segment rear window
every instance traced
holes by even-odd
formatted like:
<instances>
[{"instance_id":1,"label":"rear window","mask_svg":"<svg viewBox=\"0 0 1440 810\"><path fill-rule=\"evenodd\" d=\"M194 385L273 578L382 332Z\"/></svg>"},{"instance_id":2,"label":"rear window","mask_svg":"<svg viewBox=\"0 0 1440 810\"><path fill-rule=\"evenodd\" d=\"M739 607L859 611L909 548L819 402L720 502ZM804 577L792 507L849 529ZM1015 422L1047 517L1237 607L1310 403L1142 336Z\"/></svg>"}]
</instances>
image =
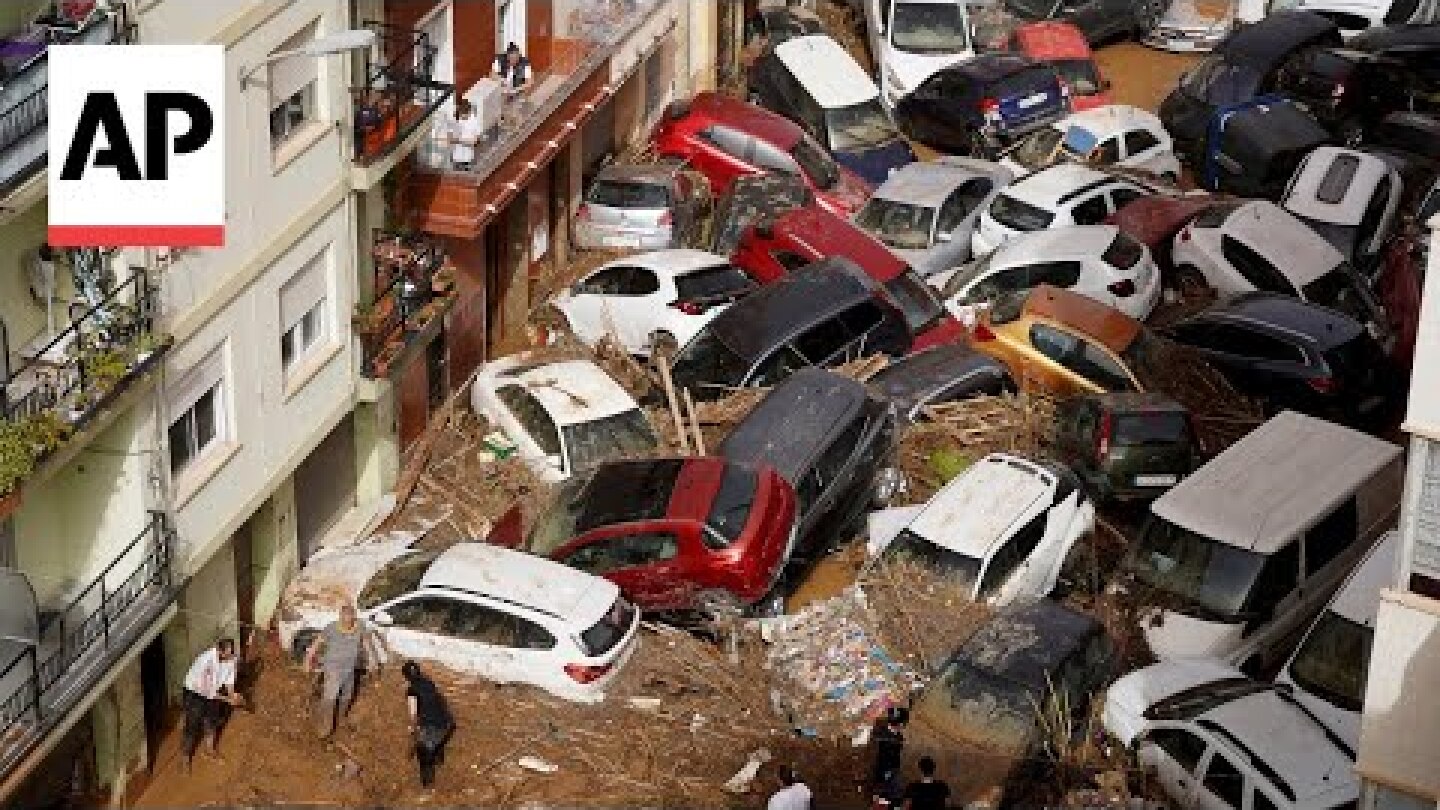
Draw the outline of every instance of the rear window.
<instances>
[{"instance_id":1,"label":"rear window","mask_svg":"<svg viewBox=\"0 0 1440 810\"><path fill-rule=\"evenodd\" d=\"M1243 203L1224 203L1210 206L1196 216L1193 221L1194 227L1205 228L1220 228L1239 207Z\"/></svg>"},{"instance_id":2,"label":"rear window","mask_svg":"<svg viewBox=\"0 0 1440 810\"><path fill-rule=\"evenodd\" d=\"M592 187L587 201L593 204L607 207L641 209L656 209L667 208L670 203L668 191L665 186L645 183L598 180Z\"/></svg>"},{"instance_id":3,"label":"rear window","mask_svg":"<svg viewBox=\"0 0 1440 810\"><path fill-rule=\"evenodd\" d=\"M1099 92L1101 81L1094 62L1089 59L1067 59L1053 62L1052 65L1061 78L1069 85L1074 95L1084 96L1093 95Z\"/></svg>"},{"instance_id":4,"label":"rear window","mask_svg":"<svg viewBox=\"0 0 1440 810\"><path fill-rule=\"evenodd\" d=\"M703 331L688 344L675 359L672 371L676 388L700 388L718 385L723 386L740 385L750 367L747 361L730 348L712 331L707 329Z\"/></svg>"},{"instance_id":5,"label":"rear window","mask_svg":"<svg viewBox=\"0 0 1440 810\"><path fill-rule=\"evenodd\" d=\"M726 547L738 540L748 520L758 490L758 474L755 469L737 464L728 464L724 470L720 486L707 518L707 523L725 542L717 548L712 535L703 533L706 544L716 550Z\"/></svg>"},{"instance_id":6,"label":"rear window","mask_svg":"<svg viewBox=\"0 0 1440 810\"><path fill-rule=\"evenodd\" d=\"M998 223L1012 230L1023 231L1033 231L1047 228L1054 219L1054 213L1026 203L1005 194L1000 194L994 200L989 209L990 216Z\"/></svg>"},{"instance_id":7,"label":"rear window","mask_svg":"<svg viewBox=\"0 0 1440 810\"><path fill-rule=\"evenodd\" d=\"M1169 412L1159 413L1132 413L1119 415L1115 418L1114 443L1123 446L1169 445L1186 440L1188 436L1189 426L1188 420L1184 414Z\"/></svg>"},{"instance_id":8,"label":"rear window","mask_svg":"<svg viewBox=\"0 0 1440 810\"><path fill-rule=\"evenodd\" d=\"M996 81L992 87L992 91L996 97L1019 99L1040 92L1055 93L1058 89L1058 83L1054 71L1048 67L1038 66L1020 71Z\"/></svg>"},{"instance_id":9,"label":"rear window","mask_svg":"<svg viewBox=\"0 0 1440 810\"><path fill-rule=\"evenodd\" d=\"M912 272L908 270L885 283L885 289L901 312L907 326L912 334L924 331L945 314L945 308L936 297L933 288L922 281Z\"/></svg>"},{"instance_id":10,"label":"rear window","mask_svg":"<svg viewBox=\"0 0 1440 810\"><path fill-rule=\"evenodd\" d=\"M1127 270L1135 266L1140 260L1143 255L1144 247L1137 241L1123 233L1119 233L1113 241L1102 254L1102 260L1114 267Z\"/></svg>"},{"instance_id":11,"label":"rear window","mask_svg":"<svg viewBox=\"0 0 1440 810\"><path fill-rule=\"evenodd\" d=\"M623 598L618 598L600 621L582 633L580 639L586 653L593 657L607 653L623 640L634 618L636 608Z\"/></svg>"},{"instance_id":12,"label":"rear window","mask_svg":"<svg viewBox=\"0 0 1440 810\"><path fill-rule=\"evenodd\" d=\"M702 303L734 298L754 288L755 282L734 266L727 264L713 267L702 268L676 278L677 294L680 301Z\"/></svg>"},{"instance_id":13,"label":"rear window","mask_svg":"<svg viewBox=\"0 0 1440 810\"><path fill-rule=\"evenodd\" d=\"M1382 348L1362 331L1353 338L1322 353L1326 363L1337 376L1352 378L1362 378L1386 367L1386 359Z\"/></svg>"},{"instance_id":14,"label":"rear window","mask_svg":"<svg viewBox=\"0 0 1440 810\"><path fill-rule=\"evenodd\" d=\"M1351 186L1360 161L1358 156L1350 154L1340 154L1331 162L1319 184L1316 193L1317 200L1329 204L1340 204Z\"/></svg>"}]
</instances>

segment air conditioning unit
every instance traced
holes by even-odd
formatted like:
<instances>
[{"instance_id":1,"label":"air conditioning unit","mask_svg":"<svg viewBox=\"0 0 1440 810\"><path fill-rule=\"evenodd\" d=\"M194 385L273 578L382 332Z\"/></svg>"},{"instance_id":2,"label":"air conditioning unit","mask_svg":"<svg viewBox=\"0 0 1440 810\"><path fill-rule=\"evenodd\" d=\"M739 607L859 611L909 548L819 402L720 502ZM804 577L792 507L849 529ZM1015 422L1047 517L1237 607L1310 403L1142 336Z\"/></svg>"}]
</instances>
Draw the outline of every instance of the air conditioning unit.
<instances>
[{"instance_id":1,"label":"air conditioning unit","mask_svg":"<svg viewBox=\"0 0 1440 810\"><path fill-rule=\"evenodd\" d=\"M487 135L493 132L500 124L504 103L503 89L500 81L492 77L485 77L478 80L463 96L472 103L474 111Z\"/></svg>"}]
</instances>

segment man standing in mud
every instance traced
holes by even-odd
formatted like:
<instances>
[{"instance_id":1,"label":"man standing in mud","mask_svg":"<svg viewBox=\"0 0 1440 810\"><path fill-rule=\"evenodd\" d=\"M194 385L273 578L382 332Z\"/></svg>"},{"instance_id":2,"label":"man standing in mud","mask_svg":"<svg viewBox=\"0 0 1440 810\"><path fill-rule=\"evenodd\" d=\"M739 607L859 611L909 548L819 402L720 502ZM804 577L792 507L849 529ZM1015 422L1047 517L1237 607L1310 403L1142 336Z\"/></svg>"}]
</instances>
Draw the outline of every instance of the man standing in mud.
<instances>
[{"instance_id":1,"label":"man standing in mud","mask_svg":"<svg viewBox=\"0 0 1440 810\"><path fill-rule=\"evenodd\" d=\"M901 797L900 770L905 740L903 730L909 719L909 711L902 707L891 707L872 735L874 747L874 758L870 776L870 786L872 797L872 806L879 808L897 806Z\"/></svg>"},{"instance_id":2,"label":"man standing in mud","mask_svg":"<svg viewBox=\"0 0 1440 810\"><path fill-rule=\"evenodd\" d=\"M371 631L359 620L353 605L348 604L341 607L337 621L330 623L314 640L307 651L305 665L306 672L315 672L317 659L321 661L322 682L321 693L315 708L316 731L321 739L328 739L334 732L337 716L346 717L353 702L358 671L365 665L378 669L383 660L383 655Z\"/></svg>"},{"instance_id":3,"label":"man standing in mud","mask_svg":"<svg viewBox=\"0 0 1440 810\"><path fill-rule=\"evenodd\" d=\"M182 695L184 717L182 744L185 772L190 771L193 758L202 737L208 737L208 753L218 759L217 740L225 706L243 706L243 699L235 690L236 666L236 642L230 638L223 638L197 656L186 675Z\"/></svg>"}]
</instances>

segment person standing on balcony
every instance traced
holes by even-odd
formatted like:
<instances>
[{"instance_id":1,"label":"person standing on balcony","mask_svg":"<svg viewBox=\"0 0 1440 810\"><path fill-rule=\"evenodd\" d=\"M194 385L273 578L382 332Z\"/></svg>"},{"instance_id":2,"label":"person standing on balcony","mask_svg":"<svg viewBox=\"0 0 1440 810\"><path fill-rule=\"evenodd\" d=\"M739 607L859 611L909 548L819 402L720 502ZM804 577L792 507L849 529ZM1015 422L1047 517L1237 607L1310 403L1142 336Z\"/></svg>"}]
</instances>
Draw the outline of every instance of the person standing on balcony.
<instances>
[{"instance_id":1,"label":"person standing on balcony","mask_svg":"<svg viewBox=\"0 0 1440 810\"><path fill-rule=\"evenodd\" d=\"M318 660L322 674L321 693L315 709L316 730L321 740L327 740L334 732L337 716L347 717L354 698L357 675L363 666L372 670L377 677L383 657L381 645L370 629L359 620L354 605L346 604L341 607L337 621L330 623L312 642L306 653L304 670L315 673Z\"/></svg>"},{"instance_id":2,"label":"person standing on balcony","mask_svg":"<svg viewBox=\"0 0 1440 810\"><path fill-rule=\"evenodd\" d=\"M515 43L511 41L503 54L496 56L495 77L501 80L506 97L516 97L531 87L531 78L530 63Z\"/></svg>"},{"instance_id":3,"label":"person standing on balcony","mask_svg":"<svg viewBox=\"0 0 1440 810\"><path fill-rule=\"evenodd\" d=\"M226 705L233 707L244 705L244 700L235 690L236 666L236 642L230 638L222 638L213 646L200 653L193 662L185 677L182 698L184 717L182 744L185 772L190 771L194 755L202 736L208 736L208 753L218 759L218 733Z\"/></svg>"},{"instance_id":4,"label":"person standing on balcony","mask_svg":"<svg viewBox=\"0 0 1440 810\"><path fill-rule=\"evenodd\" d=\"M483 129L480 121L468 99L462 98L456 101L454 119L449 126L446 139L451 148L451 165L454 170L469 171L473 166L476 146L483 134Z\"/></svg>"}]
</instances>

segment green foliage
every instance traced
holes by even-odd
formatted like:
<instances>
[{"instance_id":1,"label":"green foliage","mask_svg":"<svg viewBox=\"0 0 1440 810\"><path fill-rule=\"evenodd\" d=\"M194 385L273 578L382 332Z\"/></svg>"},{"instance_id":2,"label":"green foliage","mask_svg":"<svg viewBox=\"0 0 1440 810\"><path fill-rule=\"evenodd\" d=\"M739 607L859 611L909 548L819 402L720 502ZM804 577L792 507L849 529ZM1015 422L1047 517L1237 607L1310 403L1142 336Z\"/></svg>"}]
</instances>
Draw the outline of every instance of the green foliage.
<instances>
[{"instance_id":1,"label":"green foliage","mask_svg":"<svg viewBox=\"0 0 1440 810\"><path fill-rule=\"evenodd\" d=\"M973 459L964 452L949 448L941 448L933 452L929 459L930 467L942 482L947 482L959 475L973 463Z\"/></svg>"},{"instance_id":2,"label":"green foliage","mask_svg":"<svg viewBox=\"0 0 1440 810\"><path fill-rule=\"evenodd\" d=\"M107 392L129 372L133 351L112 348L87 352L82 359L86 376L97 396L101 396Z\"/></svg>"},{"instance_id":3,"label":"green foliage","mask_svg":"<svg viewBox=\"0 0 1440 810\"><path fill-rule=\"evenodd\" d=\"M40 414L13 420L0 420L0 493L8 493L33 472L39 460L51 451L58 447L69 437L71 430L55 413L49 411Z\"/></svg>"}]
</instances>

